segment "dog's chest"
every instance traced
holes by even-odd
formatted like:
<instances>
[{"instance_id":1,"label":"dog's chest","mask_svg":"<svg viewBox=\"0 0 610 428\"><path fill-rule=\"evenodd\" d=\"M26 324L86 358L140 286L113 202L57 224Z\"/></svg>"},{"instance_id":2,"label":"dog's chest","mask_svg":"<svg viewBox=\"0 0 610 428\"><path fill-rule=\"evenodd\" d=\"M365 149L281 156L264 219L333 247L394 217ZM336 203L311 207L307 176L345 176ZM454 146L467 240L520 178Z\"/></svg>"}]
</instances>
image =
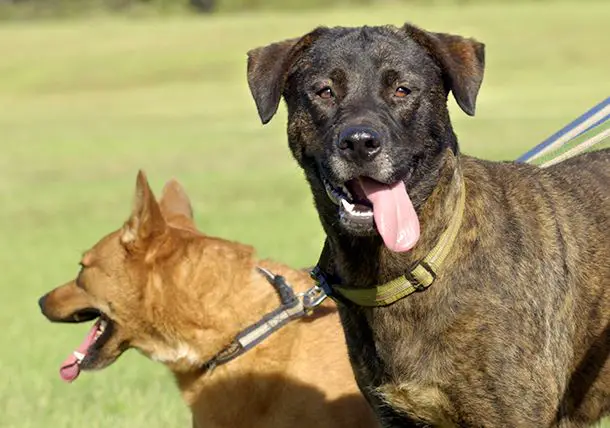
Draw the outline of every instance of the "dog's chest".
<instances>
[{"instance_id":1,"label":"dog's chest","mask_svg":"<svg viewBox=\"0 0 610 428\"><path fill-rule=\"evenodd\" d=\"M443 351L439 341L431 340L420 334L415 334L403 323L378 321L371 326L370 319L363 311L353 311L343 308L341 314L350 356L359 385L366 385L364 393L375 407L388 407L401 413L399 419L404 423L406 418L425 426L449 427L454 425L450 422L452 411L449 399L438 386L443 365L442 357ZM388 419L395 420L398 415L388 409ZM394 426L392 421L386 426Z\"/></svg>"}]
</instances>

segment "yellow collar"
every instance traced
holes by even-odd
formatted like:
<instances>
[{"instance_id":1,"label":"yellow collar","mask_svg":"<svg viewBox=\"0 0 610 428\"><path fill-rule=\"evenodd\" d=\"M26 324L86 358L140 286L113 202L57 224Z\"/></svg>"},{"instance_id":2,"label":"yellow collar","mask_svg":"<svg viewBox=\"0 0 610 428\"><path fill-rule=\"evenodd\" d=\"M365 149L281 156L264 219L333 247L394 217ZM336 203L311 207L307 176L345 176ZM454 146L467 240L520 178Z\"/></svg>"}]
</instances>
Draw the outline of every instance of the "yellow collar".
<instances>
[{"instance_id":1,"label":"yellow collar","mask_svg":"<svg viewBox=\"0 0 610 428\"><path fill-rule=\"evenodd\" d=\"M433 249L412 269L408 273L383 284L368 288L345 288L335 285L329 286L325 281L324 276L318 268L311 274L318 285L327 291L337 293L346 299L360 306L372 307L387 306L415 292L424 290L433 284L457 237L458 232L461 225L465 207L465 195L466 191L463 177L459 177L461 182L460 194L457 206L448 226Z\"/></svg>"}]
</instances>

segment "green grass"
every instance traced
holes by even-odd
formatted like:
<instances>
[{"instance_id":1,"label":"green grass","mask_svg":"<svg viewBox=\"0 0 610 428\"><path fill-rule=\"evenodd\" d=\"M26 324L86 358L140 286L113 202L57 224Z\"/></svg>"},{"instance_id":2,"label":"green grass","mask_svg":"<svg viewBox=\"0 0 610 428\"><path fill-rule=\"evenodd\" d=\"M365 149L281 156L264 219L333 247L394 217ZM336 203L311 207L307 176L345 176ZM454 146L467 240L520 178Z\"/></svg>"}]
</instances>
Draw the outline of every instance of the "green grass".
<instances>
[{"instance_id":1,"label":"green grass","mask_svg":"<svg viewBox=\"0 0 610 428\"><path fill-rule=\"evenodd\" d=\"M5 427L188 427L188 414L166 370L131 351L104 373L86 374L73 385L62 384L57 373L59 363L78 343L88 326L67 327L49 324L38 312L36 301L42 293L74 276L81 251L121 224L129 212L136 171L143 167L157 191L169 177L178 177L190 192L200 227L207 233L254 244L261 254L301 267L315 262L323 239L306 185L286 146L284 110L267 128L260 125L244 79L246 49L304 32L316 25L400 23L407 19L430 29L450 31L478 37L487 43L487 69L476 118L468 118L452 105L454 123L464 150L487 158L509 159L517 156L609 94L607 40L608 2L576 3L453 6L444 8L402 7L393 2L384 7L299 13L223 16L201 19L183 17L166 20L91 20L87 21L5 24L0 29L0 264L2 271L0 282L0 426Z\"/></svg>"}]
</instances>

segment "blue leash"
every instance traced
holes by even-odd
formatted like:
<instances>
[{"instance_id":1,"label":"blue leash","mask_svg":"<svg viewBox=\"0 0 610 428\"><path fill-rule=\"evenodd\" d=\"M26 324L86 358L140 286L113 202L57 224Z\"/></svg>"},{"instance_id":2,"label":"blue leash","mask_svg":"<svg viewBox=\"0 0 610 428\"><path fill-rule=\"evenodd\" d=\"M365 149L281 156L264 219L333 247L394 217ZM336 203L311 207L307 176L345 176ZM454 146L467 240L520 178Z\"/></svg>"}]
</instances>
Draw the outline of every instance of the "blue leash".
<instances>
[{"instance_id":1,"label":"blue leash","mask_svg":"<svg viewBox=\"0 0 610 428\"><path fill-rule=\"evenodd\" d=\"M540 157L548 155L557 152L568 143L596 128L596 131L587 136L582 142L578 142L579 146L587 142L588 145L583 146L583 150L607 139L607 136L610 131L607 123L610 118L610 96L576 119L517 159L520 163L531 162ZM573 152L578 152L578 149Z\"/></svg>"}]
</instances>

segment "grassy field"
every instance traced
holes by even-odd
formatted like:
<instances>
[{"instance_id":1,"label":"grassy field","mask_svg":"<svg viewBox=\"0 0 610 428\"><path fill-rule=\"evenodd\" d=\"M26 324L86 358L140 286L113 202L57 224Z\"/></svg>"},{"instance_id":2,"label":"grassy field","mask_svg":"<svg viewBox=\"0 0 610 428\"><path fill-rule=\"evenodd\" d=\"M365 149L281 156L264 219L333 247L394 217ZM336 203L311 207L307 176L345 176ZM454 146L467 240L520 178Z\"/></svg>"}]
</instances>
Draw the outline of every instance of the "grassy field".
<instances>
[{"instance_id":1,"label":"grassy field","mask_svg":"<svg viewBox=\"0 0 610 428\"><path fill-rule=\"evenodd\" d=\"M88 326L66 327L49 324L39 313L36 302L40 294L75 275L80 253L106 233L120 226L129 212L136 171L144 167L157 191L168 178L177 176L191 194L200 228L208 233L254 244L260 253L301 267L315 262L323 238L303 178L289 154L285 140L285 112L264 129L260 124L245 82L245 52L252 47L305 32L316 25L401 23L408 20L428 28L475 36L487 43L487 69L476 118L467 118L452 104L454 123L464 151L491 159L512 159L610 93L607 19L610 2L581 4L575 3L536 3L510 6L484 5L437 8L388 6L374 9L329 10L295 14L269 14L137 21L115 20L5 24L0 28L0 261L0 380L0 424L3 428L58 427L188 427L188 415L166 370L132 351L103 373L84 375L75 385L62 384L57 373L60 361L78 344Z\"/></svg>"}]
</instances>

